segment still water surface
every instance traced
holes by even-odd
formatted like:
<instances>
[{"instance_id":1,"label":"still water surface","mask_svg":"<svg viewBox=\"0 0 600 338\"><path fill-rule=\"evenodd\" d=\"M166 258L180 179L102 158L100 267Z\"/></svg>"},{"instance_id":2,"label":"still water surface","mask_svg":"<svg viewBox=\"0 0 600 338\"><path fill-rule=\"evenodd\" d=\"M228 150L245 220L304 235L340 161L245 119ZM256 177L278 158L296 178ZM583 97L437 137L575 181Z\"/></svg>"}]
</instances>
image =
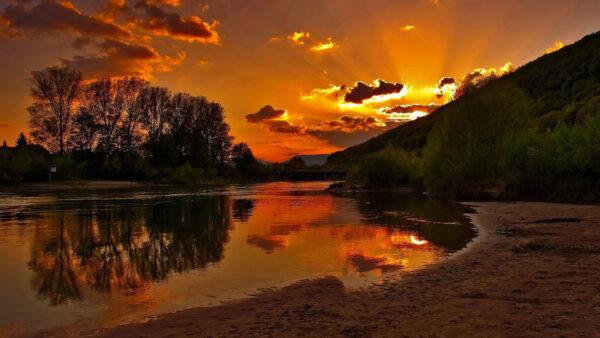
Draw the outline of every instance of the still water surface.
<instances>
[{"instance_id":1,"label":"still water surface","mask_svg":"<svg viewBox=\"0 0 600 338\"><path fill-rule=\"evenodd\" d=\"M368 193L347 197L333 197L323 190L332 182L276 183L234 186L217 189L155 189L138 191L66 192L37 195L0 193L0 331L21 332L74 324L84 328L107 327L200 305L214 305L228 300L246 297L264 288L284 286L302 279L330 275L337 276L349 287L363 286L432 263L465 246L474 237L474 231L463 215L464 210L458 205L411 194L395 193Z\"/></svg>"}]
</instances>

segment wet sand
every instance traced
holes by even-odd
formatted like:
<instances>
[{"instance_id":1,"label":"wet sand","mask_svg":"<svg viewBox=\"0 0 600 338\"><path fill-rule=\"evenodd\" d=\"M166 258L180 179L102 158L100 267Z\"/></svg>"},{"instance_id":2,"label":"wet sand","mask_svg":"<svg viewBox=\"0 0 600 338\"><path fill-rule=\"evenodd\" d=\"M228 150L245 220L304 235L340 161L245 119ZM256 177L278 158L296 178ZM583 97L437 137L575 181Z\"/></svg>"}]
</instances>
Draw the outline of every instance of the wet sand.
<instances>
[{"instance_id":1,"label":"wet sand","mask_svg":"<svg viewBox=\"0 0 600 338\"><path fill-rule=\"evenodd\" d=\"M479 237L466 249L447 260L378 285L359 290L346 290L340 281L333 277L301 282L251 298L216 307L196 308L162 316L153 320L85 334L91 336L112 337L215 336L395 336L580 336L585 337L600 336L600 206L587 206L540 203L472 203L478 213L472 216L480 231ZM51 335L65 335L54 331Z\"/></svg>"}]
</instances>

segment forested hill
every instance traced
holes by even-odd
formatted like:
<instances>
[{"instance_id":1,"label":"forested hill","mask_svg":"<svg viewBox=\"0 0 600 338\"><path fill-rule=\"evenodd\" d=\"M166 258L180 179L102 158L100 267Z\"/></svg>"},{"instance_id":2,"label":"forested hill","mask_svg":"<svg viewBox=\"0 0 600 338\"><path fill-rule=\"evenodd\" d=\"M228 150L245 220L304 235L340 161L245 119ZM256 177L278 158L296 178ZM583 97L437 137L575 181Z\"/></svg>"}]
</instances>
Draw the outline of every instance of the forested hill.
<instances>
[{"instance_id":1,"label":"forested hill","mask_svg":"<svg viewBox=\"0 0 600 338\"><path fill-rule=\"evenodd\" d=\"M519 110L530 119L539 132L554 128L557 124L572 125L583 122L586 116L592 115L600 110L600 31L587 36L575 43L550 54L545 55L521 67L512 73L491 82L479 89L475 89L465 96L481 96L492 87L499 92L514 86L527 98L527 110ZM366 155L379 151L390 145L397 149L419 154L423 151L432 128L451 110L469 110L469 102L462 97L444 106L443 106L428 116L402 125L364 143L333 154L328 158L327 165L334 167L349 167Z\"/></svg>"}]
</instances>

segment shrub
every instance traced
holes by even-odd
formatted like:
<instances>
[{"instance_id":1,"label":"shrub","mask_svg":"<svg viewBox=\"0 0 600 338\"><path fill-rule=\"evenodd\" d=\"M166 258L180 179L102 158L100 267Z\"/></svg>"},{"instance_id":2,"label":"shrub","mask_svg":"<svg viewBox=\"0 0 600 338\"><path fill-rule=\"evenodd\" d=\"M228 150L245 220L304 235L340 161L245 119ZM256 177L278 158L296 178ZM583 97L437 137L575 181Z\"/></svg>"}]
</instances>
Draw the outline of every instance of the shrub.
<instances>
[{"instance_id":1,"label":"shrub","mask_svg":"<svg viewBox=\"0 0 600 338\"><path fill-rule=\"evenodd\" d=\"M390 186L409 183L413 161L407 153L401 150L397 150L389 146L378 152L367 156L349 172L349 180L356 181L372 186Z\"/></svg>"}]
</instances>

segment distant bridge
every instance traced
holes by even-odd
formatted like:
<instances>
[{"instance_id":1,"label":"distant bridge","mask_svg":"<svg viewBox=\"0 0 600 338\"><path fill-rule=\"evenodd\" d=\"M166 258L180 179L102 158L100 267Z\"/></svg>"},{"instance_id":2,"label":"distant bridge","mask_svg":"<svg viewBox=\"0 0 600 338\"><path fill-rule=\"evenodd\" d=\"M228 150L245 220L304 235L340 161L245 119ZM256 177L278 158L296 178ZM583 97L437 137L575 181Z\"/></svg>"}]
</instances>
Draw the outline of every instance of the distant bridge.
<instances>
[{"instance_id":1,"label":"distant bridge","mask_svg":"<svg viewBox=\"0 0 600 338\"><path fill-rule=\"evenodd\" d=\"M302 170L276 170L271 173L276 178L284 180L299 181L308 181L331 180L344 180L349 170L345 169L304 169Z\"/></svg>"}]
</instances>

